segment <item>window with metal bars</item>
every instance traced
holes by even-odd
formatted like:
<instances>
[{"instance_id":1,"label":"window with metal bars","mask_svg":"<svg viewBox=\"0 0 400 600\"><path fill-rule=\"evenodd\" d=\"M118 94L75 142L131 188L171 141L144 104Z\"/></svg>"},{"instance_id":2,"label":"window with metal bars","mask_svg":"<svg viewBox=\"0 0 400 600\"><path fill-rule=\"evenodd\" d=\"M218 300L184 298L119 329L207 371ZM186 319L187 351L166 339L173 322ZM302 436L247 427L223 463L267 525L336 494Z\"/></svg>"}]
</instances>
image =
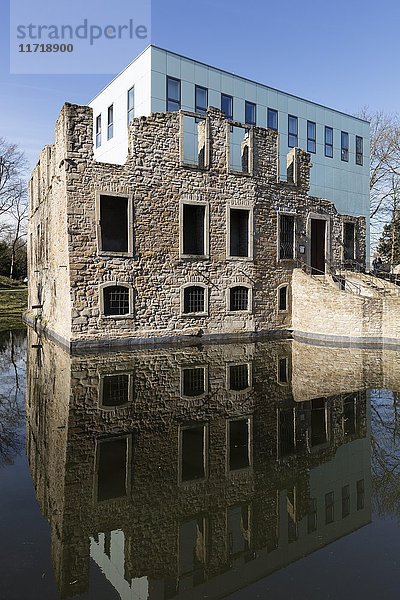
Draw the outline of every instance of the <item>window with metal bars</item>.
<instances>
[{"instance_id":1,"label":"window with metal bars","mask_svg":"<svg viewBox=\"0 0 400 600\"><path fill-rule=\"evenodd\" d=\"M279 237L279 259L294 259L294 237L295 219L294 215L290 215L280 214Z\"/></svg>"},{"instance_id":2,"label":"window with metal bars","mask_svg":"<svg viewBox=\"0 0 400 600\"><path fill-rule=\"evenodd\" d=\"M344 260L354 260L355 256L355 224L350 222L346 222L343 224L344 230L343 229L344 255Z\"/></svg>"},{"instance_id":3,"label":"window with metal bars","mask_svg":"<svg viewBox=\"0 0 400 600\"><path fill-rule=\"evenodd\" d=\"M205 288L198 286L189 286L184 289L184 314L193 313L205 313Z\"/></svg>"},{"instance_id":4,"label":"window with metal bars","mask_svg":"<svg viewBox=\"0 0 400 600\"><path fill-rule=\"evenodd\" d=\"M129 288L122 286L109 286L103 289L104 311L104 315L109 316L122 315L129 314Z\"/></svg>"},{"instance_id":5,"label":"window with metal bars","mask_svg":"<svg viewBox=\"0 0 400 600\"><path fill-rule=\"evenodd\" d=\"M182 392L184 396L193 397L199 396L205 393L205 371L204 367L196 368L184 368L182 373L183 377L182 386Z\"/></svg>"},{"instance_id":6,"label":"window with metal bars","mask_svg":"<svg viewBox=\"0 0 400 600\"><path fill-rule=\"evenodd\" d=\"M102 386L102 394L101 403L103 407L110 408L126 405L129 400L129 374L114 374L112 375L107 375L103 377Z\"/></svg>"},{"instance_id":7,"label":"window with metal bars","mask_svg":"<svg viewBox=\"0 0 400 600\"><path fill-rule=\"evenodd\" d=\"M247 311L249 304L248 298L249 294L249 288L242 286L238 286L230 288L230 311Z\"/></svg>"},{"instance_id":8,"label":"window with metal bars","mask_svg":"<svg viewBox=\"0 0 400 600\"><path fill-rule=\"evenodd\" d=\"M249 373L248 364L233 365L229 366L229 389L235 391L241 391L247 389L249 386Z\"/></svg>"},{"instance_id":9,"label":"window with metal bars","mask_svg":"<svg viewBox=\"0 0 400 600\"><path fill-rule=\"evenodd\" d=\"M230 208L230 238L229 243L230 247L229 251L231 257L249 257L249 242L250 238L249 234L250 216L250 210L246 209L242 209Z\"/></svg>"}]
</instances>

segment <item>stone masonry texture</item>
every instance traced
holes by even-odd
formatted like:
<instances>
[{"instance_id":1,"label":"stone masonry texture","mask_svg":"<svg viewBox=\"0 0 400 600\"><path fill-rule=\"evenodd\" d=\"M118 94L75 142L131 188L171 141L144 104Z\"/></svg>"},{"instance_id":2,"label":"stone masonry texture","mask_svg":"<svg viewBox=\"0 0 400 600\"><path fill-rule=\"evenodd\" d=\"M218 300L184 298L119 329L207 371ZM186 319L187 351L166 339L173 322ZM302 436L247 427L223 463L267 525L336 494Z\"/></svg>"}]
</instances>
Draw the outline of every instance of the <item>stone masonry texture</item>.
<instances>
[{"instance_id":1,"label":"stone masonry texture","mask_svg":"<svg viewBox=\"0 0 400 600\"><path fill-rule=\"evenodd\" d=\"M272 330L292 329L292 274L298 260L310 261L310 218L324 218L327 223L326 259L332 267L343 265L343 221L354 222L356 233L356 261L365 264L365 220L338 214L332 202L308 196L311 156L298 148L291 153L293 179L283 182L277 180L278 136L273 130L253 127L249 145L251 172L231 172L229 168L229 138L231 126L219 110L211 108L207 113L207 161L203 167L193 168L182 163L181 113L158 113L135 119L129 128L129 152L124 166L100 163L93 160L93 115L89 107L65 104L56 125L55 143L42 151L30 183L29 256L29 307L26 318L51 334L67 347L153 340L168 338L252 335ZM95 202L99 194L118 194L132 198L132 255L108 255L99 251L99 217ZM207 227L209 252L205 257L182 257L180 253L180 204L186 202L207 203L209 214ZM251 208L253 223L253 257L231 260L227 255L228 210L229 206ZM133 306L132 315L117 318L102 315L101 296L104 283L129 286ZM208 310L206 315L185 316L181 310L182 286L201 284L208 289ZM294 260L279 260L279 213L293 214L295 218ZM252 304L247 312L230 313L227 309L229 287L236 284L252 288ZM288 311L278 312L278 287L284 284L289 286Z\"/></svg>"}]
</instances>

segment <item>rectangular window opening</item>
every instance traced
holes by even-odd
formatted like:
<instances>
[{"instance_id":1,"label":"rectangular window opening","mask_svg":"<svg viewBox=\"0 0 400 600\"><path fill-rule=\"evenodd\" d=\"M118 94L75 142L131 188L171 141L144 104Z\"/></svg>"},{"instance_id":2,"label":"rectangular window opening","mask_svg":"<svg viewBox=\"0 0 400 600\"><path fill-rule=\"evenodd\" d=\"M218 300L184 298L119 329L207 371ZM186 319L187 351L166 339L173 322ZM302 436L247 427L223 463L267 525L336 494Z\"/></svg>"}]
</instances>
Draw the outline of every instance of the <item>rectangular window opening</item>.
<instances>
[{"instance_id":1,"label":"rectangular window opening","mask_svg":"<svg viewBox=\"0 0 400 600\"><path fill-rule=\"evenodd\" d=\"M289 286L285 285L279 288L279 311L287 311L288 307L288 287Z\"/></svg>"},{"instance_id":2,"label":"rectangular window opening","mask_svg":"<svg viewBox=\"0 0 400 600\"><path fill-rule=\"evenodd\" d=\"M276 131L278 131L278 111L274 109L268 108L267 111L267 127Z\"/></svg>"},{"instance_id":3,"label":"rectangular window opening","mask_svg":"<svg viewBox=\"0 0 400 600\"><path fill-rule=\"evenodd\" d=\"M356 164L362 166L363 164L363 138L359 136L356 136Z\"/></svg>"},{"instance_id":4,"label":"rectangular window opening","mask_svg":"<svg viewBox=\"0 0 400 600\"><path fill-rule=\"evenodd\" d=\"M229 252L231 257L249 257L249 245L250 237L249 233L250 221L250 210L246 209L230 208L230 248Z\"/></svg>"},{"instance_id":5,"label":"rectangular window opening","mask_svg":"<svg viewBox=\"0 0 400 600\"><path fill-rule=\"evenodd\" d=\"M248 101L246 101L245 104L245 123L249 125L255 126L256 124L256 104Z\"/></svg>"},{"instance_id":6,"label":"rectangular window opening","mask_svg":"<svg viewBox=\"0 0 400 600\"><path fill-rule=\"evenodd\" d=\"M190 397L194 397L202 395L205 393L205 370L204 366L199 368L184 368L182 372L183 377L183 381L182 392L184 396Z\"/></svg>"},{"instance_id":7,"label":"rectangular window opening","mask_svg":"<svg viewBox=\"0 0 400 600\"><path fill-rule=\"evenodd\" d=\"M181 159L184 165L205 168L207 159L206 155L207 131L206 132L207 123L206 119L203 119L184 114L182 117L181 126L183 126L182 136L183 150L181 154Z\"/></svg>"},{"instance_id":8,"label":"rectangular window opening","mask_svg":"<svg viewBox=\"0 0 400 600\"><path fill-rule=\"evenodd\" d=\"M279 238L279 248L280 246L279 255L279 259L294 259L294 241L295 237L294 233L295 225L295 219L294 215L289 215L281 214L279 220L280 227Z\"/></svg>"},{"instance_id":9,"label":"rectangular window opening","mask_svg":"<svg viewBox=\"0 0 400 600\"><path fill-rule=\"evenodd\" d=\"M288 145L290 148L297 147L298 145L298 119L297 117L292 115L288 115Z\"/></svg>"},{"instance_id":10,"label":"rectangular window opening","mask_svg":"<svg viewBox=\"0 0 400 600\"><path fill-rule=\"evenodd\" d=\"M351 486L347 485L343 487L342 488L342 518L343 518L347 517L350 513L350 487Z\"/></svg>"},{"instance_id":11,"label":"rectangular window opening","mask_svg":"<svg viewBox=\"0 0 400 600\"><path fill-rule=\"evenodd\" d=\"M234 365L229 365L229 389L235 391L241 391L247 389L249 386L249 366L246 362L246 364Z\"/></svg>"},{"instance_id":12,"label":"rectangular window opening","mask_svg":"<svg viewBox=\"0 0 400 600\"><path fill-rule=\"evenodd\" d=\"M128 90L127 95L127 119L128 125L131 123L134 117L134 87L132 87Z\"/></svg>"},{"instance_id":13,"label":"rectangular window opening","mask_svg":"<svg viewBox=\"0 0 400 600\"><path fill-rule=\"evenodd\" d=\"M278 368L277 379L278 383L285 384L289 383L289 362L288 357L282 357L278 359Z\"/></svg>"},{"instance_id":14,"label":"rectangular window opening","mask_svg":"<svg viewBox=\"0 0 400 600\"><path fill-rule=\"evenodd\" d=\"M229 554L230 558L238 558L249 551L251 539L251 508L249 504L245 504L243 505L235 506L228 508L227 521L228 528Z\"/></svg>"},{"instance_id":15,"label":"rectangular window opening","mask_svg":"<svg viewBox=\"0 0 400 600\"><path fill-rule=\"evenodd\" d=\"M201 205L183 204L183 255L192 255L205 256L205 227L206 209L205 205Z\"/></svg>"},{"instance_id":16,"label":"rectangular window opening","mask_svg":"<svg viewBox=\"0 0 400 600\"><path fill-rule=\"evenodd\" d=\"M102 501L114 499L126 496L127 492L127 468L128 446L128 439L124 437L117 439L100 441L98 447L97 491L97 497L98 501Z\"/></svg>"},{"instance_id":17,"label":"rectangular window opening","mask_svg":"<svg viewBox=\"0 0 400 600\"><path fill-rule=\"evenodd\" d=\"M108 107L107 116L107 140L108 140L112 139L113 135L114 116L114 112L113 105L112 105Z\"/></svg>"},{"instance_id":18,"label":"rectangular window opening","mask_svg":"<svg viewBox=\"0 0 400 600\"><path fill-rule=\"evenodd\" d=\"M357 481L356 485L357 499L357 511L364 509L365 503L365 490L364 479Z\"/></svg>"},{"instance_id":19,"label":"rectangular window opening","mask_svg":"<svg viewBox=\"0 0 400 600\"><path fill-rule=\"evenodd\" d=\"M205 291L203 287L197 286L191 286L184 289L184 314L201 313L205 313Z\"/></svg>"},{"instance_id":20,"label":"rectangular window opening","mask_svg":"<svg viewBox=\"0 0 400 600\"><path fill-rule=\"evenodd\" d=\"M197 426L183 429L182 432L181 478L183 482L201 479L205 478L205 426Z\"/></svg>"},{"instance_id":21,"label":"rectangular window opening","mask_svg":"<svg viewBox=\"0 0 400 600\"><path fill-rule=\"evenodd\" d=\"M250 131L247 127L231 126L230 131L229 158L229 168L231 172L244 173L250 173L251 169L250 158L250 154L251 150L250 145Z\"/></svg>"},{"instance_id":22,"label":"rectangular window opening","mask_svg":"<svg viewBox=\"0 0 400 600\"><path fill-rule=\"evenodd\" d=\"M279 411L279 456L282 458L289 456L295 453L295 426L294 413L293 409L283 409Z\"/></svg>"},{"instance_id":23,"label":"rectangular window opening","mask_svg":"<svg viewBox=\"0 0 400 600\"><path fill-rule=\"evenodd\" d=\"M333 158L333 128L325 126L325 156L329 158Z\"/></svg>"},{"instance_id":24,"label":"rectangular window opening","mask_svg":"<svg viewBox=\"0 0 400 600\"><path fill-rule=\"evenodd\" d=\"M102 381L102 392L101 405L105 408L114 408L128 404L129 400L129 374L114 374L110 375L104 375Z\"/></svg>"},{"instance_id":25,"label":"rectangular window opening","mask_svg":"<svg viewBox=\"0 0 400 600\"><path fill-rule=\"evenodd\" d=\"M250 463L250 419L246 418L246 419L235 420L229 422L229 470L236 470L249 467Z\"/></svg>"},{"instance_id":26,"label":"rectangular window opening","mask_svg":"<svg viewBox=\"0 0 400 600\"><path fill-rule=\"evenodd\" d=\"M343 225L344 229L343 233L344 243L344 260L355 260L355 223L345 222Z\"/></svg>"},{"instance_id":27,"label":"rectangular window opening","mask_svg":"<svg viewBox=\"0 0 400 600\"><path fill-rule=\"evenodd\" d=\"M307 529L309 534L317 530L317 502L316 498L312 498L310 504L310 508L307 517Z\"/></svg>"},{"instance_id":28,"label":"rectangular window opening","mask_svg":"<svg viewBox=\"0 0 400 600\"><path fill-rule=\"evenodd\" d=\"M325 524L330 524L334 522L334 493L333 491L328 493L325 496Z\"/></svg>"},{"instance_id":29,"label":"rectangular window opening","mask_svg":"<svg viewBox=\"0 0 400 600\"><path fill-rule=\"evenodd\" d=\"M195 88L195 112L201 114L206 114L208 105L208 89L204 87L196 85Z\"/></svg>"},{"instance_id":30,"label":"rectangular window opening","mask_svg":"<svg viewBox=\"0 0 400 600\"><path fill-rule=\"evenodd\" d=\"M98 115L96 118L96 148L100 147L101 143L101 115Z\"/></svg>"},{"instance_id":31,"label":"rectangular window opening","mask_svg":"<svg viewBox=\"0 0 400 600\"><path fill-rule=\"evenodd\" d=\"M348 132L341 131L341 160L347 162L348 162L349 158L349 136Z\"/></svg>"},{"instance_id":32,"label":"rectangular window opening","mask_svg":"<svg viewBox=\"0 0 400 600\"><path fill-rule=\"evenodd\" d=\"M129 202L127 197L117 196L100 195L100 250L104 252L129 252L128 233L128 224L129 220L128 213Z\"/></svg>"},{"instance_id":33,"label":"rectangular window opening","mask_svg":"<svg viewBox=\"0 0 400 600\"><path fill-rule=\"evenodd\" d=\"M307 121L307 151L311 153L316 153L316 124L315 122Z\"/></svg>"},{"instance_id":34,"label":"rectangular window opening","mask_svg":"<svg viewBox=\"0 0 400 600\"><path fill-rule=\"evenodd\" d=\"M236 286L231 288L230 289L230 302L229 311L247 311L249 308L249 288L242 286Z\"/></svg>"},{"instance_id":35,"label":"rectangular window opening","mask_svg":"<svg viewBox=\"0 0 400 600\"><path fill-rule=\"evenodd\" d=\"M233 97L229 95L222 93L221 96L221 110L224 114L227 120L233 120Z\"/></svg>"},{"instance_id":36,"label":"rectangular window opening","mask_svg":"<svg viewBox=\"0 0 400 600\"><path fill-rule=\"evenodd\" d=\"M167 111L170 112L179 111L181 107L181 81L173 77L167 76Z\"/></svg>"}]
</instances>

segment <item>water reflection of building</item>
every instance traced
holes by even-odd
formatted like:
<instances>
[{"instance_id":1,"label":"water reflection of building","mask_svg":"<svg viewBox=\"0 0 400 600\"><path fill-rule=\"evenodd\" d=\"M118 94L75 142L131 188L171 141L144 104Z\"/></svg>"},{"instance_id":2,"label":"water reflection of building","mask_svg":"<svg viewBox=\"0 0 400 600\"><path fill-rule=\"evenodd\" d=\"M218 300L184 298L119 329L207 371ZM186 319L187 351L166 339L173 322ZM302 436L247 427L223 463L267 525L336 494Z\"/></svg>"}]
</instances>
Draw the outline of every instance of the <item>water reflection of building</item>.
<instances>
[{"instance_id":1,"label":"water reflection of building","mask_svg":"<svg viewBox=\"0 0 400 600\"><path fill-rule=\"evenodd\" d=\"M321 361L318 373L316 356L306 352L303 367L298 343L286 341L231 345L219 345L71 356L50 342L42 341L43 348L34 348L35 341L30 332L27 409L28 419L28 453L38 500L51 525L53 563L62 598L83 592L89 587L89 559L94 560L122 598L215 598L224 596L370 522L370 458L367 399L363 384L340 381L338 395L331 380L328 384L323 370L332 366ZM313 375L312 386L305 386L303 402L297 378L307 381L307 368Z\"/></svg>"}]
</instances>

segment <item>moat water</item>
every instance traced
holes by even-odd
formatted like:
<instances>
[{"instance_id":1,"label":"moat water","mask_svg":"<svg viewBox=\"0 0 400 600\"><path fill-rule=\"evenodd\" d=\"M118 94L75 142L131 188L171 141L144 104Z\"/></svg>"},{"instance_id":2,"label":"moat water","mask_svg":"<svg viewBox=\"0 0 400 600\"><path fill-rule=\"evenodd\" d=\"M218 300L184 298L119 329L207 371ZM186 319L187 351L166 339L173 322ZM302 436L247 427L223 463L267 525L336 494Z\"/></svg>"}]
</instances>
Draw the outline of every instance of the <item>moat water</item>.
<instances>
[{"instance_id":1,"label":"moat water","mask_svg":"<svg viewBox=\"0 0 400 600\"><path fill-rule=\"evenodd\" d=\"M66 598L102 600L151 600L216 598L294 600L399 598L400 591L400 350L331 348L286 340L251 343L133 350L70 356L57 346L25 330L0 332L0 600L40 600Z\"/></svg>"}]
</instances>

